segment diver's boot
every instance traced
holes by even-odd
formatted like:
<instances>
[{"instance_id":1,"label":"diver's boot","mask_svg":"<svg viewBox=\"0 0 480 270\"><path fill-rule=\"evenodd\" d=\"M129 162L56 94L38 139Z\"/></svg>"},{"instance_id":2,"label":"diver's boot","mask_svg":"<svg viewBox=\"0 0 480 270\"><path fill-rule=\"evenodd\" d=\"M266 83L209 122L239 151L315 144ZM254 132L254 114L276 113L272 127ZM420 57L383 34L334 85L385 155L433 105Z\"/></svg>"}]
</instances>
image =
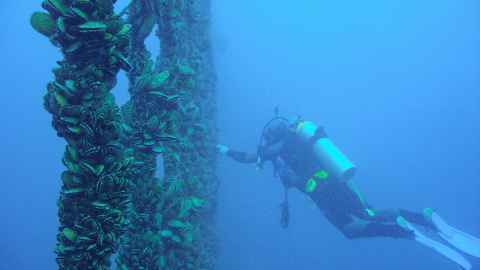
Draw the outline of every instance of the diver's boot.
<instances>
[{"instance_id":1,"label":"diver's boot","mask_svg":"<svg viewBox=\"0 0 480 270\"><path fill-rule=\"evenodd\" d=\"M463 252L472 256L480 258L480 239L454 228L448 224L435 212L431 208L426 208L423 212L426 219L430 221L437 230L439 236L456 248Z\"/></svg>"},{"instance_id":2,"label":"diver's boot","mask_svg":"<svg viewBox=\"0 0 480 270\"><path fill-rule=\"evenodd\" d=\"M429 238L423 234L419 231L405 219L403 217L399 216L396 221L399 226L406 230L413 232L414 236L414 240L436 251L452 261L458 264L462 269L466 270L470 270L472 267L470 263L459 253L453 249L441 243Z\"/></svg>"}]
</instances>

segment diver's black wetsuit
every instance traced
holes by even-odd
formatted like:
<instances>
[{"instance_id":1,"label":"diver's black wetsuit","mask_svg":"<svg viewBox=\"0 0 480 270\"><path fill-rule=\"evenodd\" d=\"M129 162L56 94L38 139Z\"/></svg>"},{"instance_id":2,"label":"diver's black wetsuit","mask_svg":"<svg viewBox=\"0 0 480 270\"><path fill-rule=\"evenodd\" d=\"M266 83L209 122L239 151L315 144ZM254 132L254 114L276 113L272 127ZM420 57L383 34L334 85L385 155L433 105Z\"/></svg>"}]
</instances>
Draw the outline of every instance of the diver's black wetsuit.
<instances>
[{"instance_id":1,"label":"diver's black wetsuit","mask_svg":"<svg viewBox=\"0 0 480 270\"><path fill-rule=\"evenodd\" d=\"M313 192L305 192L306 181L319 170L322 169L314 157L311 145L300 140L292 131L286 136L276 143L263 147L261 154L263 161L271 161L277 174L286 187L295 187L310 197L322 211L327 219L334 225L348 238L377 237L410 238L414 236L412 232L408 231L397 225L396 218L402 216L413 223L433 229L432 225L421 214L401 209L397 210L375 210L364 200L351 181L347 182L342 182L330 176L319 184ZM259 155L230 150L226 154L240 163L256 163Z\"/></svg>"}]
</instances>

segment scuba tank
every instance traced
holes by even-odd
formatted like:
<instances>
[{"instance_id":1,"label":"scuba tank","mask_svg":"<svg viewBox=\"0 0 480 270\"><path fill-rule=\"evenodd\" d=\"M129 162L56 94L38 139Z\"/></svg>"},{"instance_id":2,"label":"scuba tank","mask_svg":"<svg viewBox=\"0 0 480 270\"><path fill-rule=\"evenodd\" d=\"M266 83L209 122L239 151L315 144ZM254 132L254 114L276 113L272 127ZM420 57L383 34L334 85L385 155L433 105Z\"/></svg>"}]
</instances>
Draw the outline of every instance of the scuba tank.
<instances>
[{"instance_id":1,"label":"scuba tank","mask_svg":"<svg viewBox=\"0 0 480 270\"><path fill-rule=\"evenodd\" d=\"M323 128L310 121L301 121L297 124L295 132L303 141L312 144L314 155L327 172L341 181L348 181L353 177L356 171L356 167L327 136L323 130Z\"/></svg>"}]
</instances>

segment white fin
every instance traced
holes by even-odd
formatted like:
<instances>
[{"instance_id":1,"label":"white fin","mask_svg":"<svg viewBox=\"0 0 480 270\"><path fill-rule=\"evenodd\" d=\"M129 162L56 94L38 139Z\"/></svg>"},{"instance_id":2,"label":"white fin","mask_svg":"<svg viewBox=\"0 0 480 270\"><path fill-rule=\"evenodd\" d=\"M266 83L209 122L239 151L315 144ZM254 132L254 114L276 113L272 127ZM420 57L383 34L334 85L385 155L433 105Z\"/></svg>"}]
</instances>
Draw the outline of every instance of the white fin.
<instances>
[{"instance_id":1,"label":"white fin","mask_svg":"<svg viewBox=\"0 0 480 270\"><path fill-rule=\"evenodd\" d=\"M415 241L416 241L434 250L450 260L456 263L465 270L471 270L472 266L469 261L465 258L458 252L451 248L439 242L429 238L423 234L402 217L397 217L397 223L404 228L413 231L415 236Z\"/></svg>"},{"instance_id":2,"label":"white fin","mask_svg":"<svg viewBox=\"0 0 480 270\"><path fill-rule=\"evenodd\" d=\"M480 258L480 239L473 236L467 233L461 231L453 227L448 224L437 214L433 212L431 217L432 221L439 231L439 235L446 241L455 247L463 252L472 256Z\"/></svg>"}]
</instances>

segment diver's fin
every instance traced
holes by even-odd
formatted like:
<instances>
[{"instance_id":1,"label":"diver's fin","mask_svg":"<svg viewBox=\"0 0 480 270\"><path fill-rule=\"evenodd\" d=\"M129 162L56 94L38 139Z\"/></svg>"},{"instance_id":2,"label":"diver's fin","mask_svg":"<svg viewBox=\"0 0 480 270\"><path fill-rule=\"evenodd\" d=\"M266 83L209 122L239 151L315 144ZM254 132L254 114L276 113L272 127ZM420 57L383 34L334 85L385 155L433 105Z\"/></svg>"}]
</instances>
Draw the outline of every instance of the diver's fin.
<instances>
[{"instance_id":1,"label":"diver's fin","mask_svg":"<svg viewBox=\"0 0 480 270\"><path fill-rule=\"evenodd\" d=\"M414 240L436 251L444 256L450 260L458 264L462 269L467 270L471 270L472 266L462 255L453 249L441 243L429 238L423 234L407 221L403 217L399 216L397 219L397 224L403 228L410 231L414 232Z\"/></svg>"},{"instance_id":2,"label":"diver's fin","mask_svg":"<svg viewBox=\"0 0 480 270\"><path fill-rule=\"evenodd\" d=\"M472 256L480 258L480 239L459 230L453 227L448 224L435 212L428 208L424 210L425 217L432 222L437 229L440 236L442 238L456 248L463 252Z\"/></svg>"}]
</instances>

